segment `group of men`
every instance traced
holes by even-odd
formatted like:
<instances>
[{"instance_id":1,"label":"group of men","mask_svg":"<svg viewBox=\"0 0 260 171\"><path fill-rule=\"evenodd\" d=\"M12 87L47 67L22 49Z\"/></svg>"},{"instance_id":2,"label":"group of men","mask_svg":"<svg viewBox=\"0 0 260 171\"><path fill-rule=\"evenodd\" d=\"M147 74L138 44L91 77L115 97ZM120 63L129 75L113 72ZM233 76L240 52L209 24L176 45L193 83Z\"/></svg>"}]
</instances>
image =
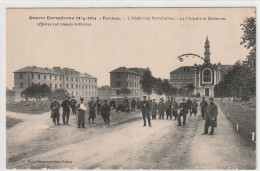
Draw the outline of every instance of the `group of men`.
<instances>
[{"instance_id":1,"label":"group of men","mask_svg":"<svg viewBox=\"0 0 260 171\"><path fill-rule=\"evenodd\" d=\"M166 117L172 119L172 116L174 116L176 121L177 117L178 119L178 125L176 126L181 126L181 118L183 118L183 122L182 125L185 126L186 124L186 118L188 113L190 113L190 117L191 117L193 113L196 117L198 105L195 98L193 102L192 102L189 97L185 103L185 98L183 98L181 103L179 105L176 101L175 98L171 97L171 99L169 96L167 101L165 104L163 98L161 98L159 103L157 104L154 98L151 102L150 98L147 102L146 97L145 95L142 102L140 103L140 107L142 111L142 113L144 124L144 128L146 125L146 118L148 121L148 123L150 127L152 127L151 123L150 114L152 114L152 119L156 119L157 112L157 110L159 115L159 119L164 119L164 114L166 111ZM200 104L202 117L203 121L205 118L205 122L204 133L202 134L208 134L208 130L209 126L211 126L211 130L210 135L213 135L214 131L214 127L217 127L217 118L218 110L217 106L213 103L213 98L209 98L210 102L208 106L208 104L205 100L204 96Z\"/></svg>"},{"instance_id":2,"label":"group of men","mask_svg":"<svg viewBox=\"0 0 260 171\"><path fill-rule=\"evenodd\" d=\"M188 112L191 118L193 113L195 117L197 113L198 104L195 99L192 101L189 96L186 102L184 97L179 105L173 97L169 97L165 103L163 98L161 98L159 103L157 104L154 99L148 98L150 99L146 100L146 95L141 102L138 97L137 103L134 98L131 102L131 111L135 111L135 106L142 111L142 115L144 123L144 126L146 126L146 118L150 127L152 127L151 123L150 114L152 115L152 119L155 120L158 112L159 119L164 119L164 115L166 112L166 119L171 119L174 117L176 121L178 119L178 126L186 126L186 119ZM96 113L101 116L106 124L110 125L110 112L117 106L115 101L112 99L108 105L107 100L105 100L103 105L98 96L96 102L94 101L94 97L91 97L91 101L88 102L89 113L88 122L93 124L96 117ZM79 114L78 119L78 128L81 124L84 129L85 127L85 114L87 106L85 105L83 97L80 99L80 103L77 106L77 101L74 99L70 100L68 96L61 104L63 110L63 125L68 124L69 121L70 107L73 114L76 114L77 110ZM218 111L217 107L214 103L212 98L210 98L210 105L206 102L204 96L200 104L201 109L202 119L206 119L205 124L204 134L208 134L208 129L211 125L211 130L210 134L213 135L214 129L217 125L217 117ZM51 116L55 125L59 125L59 115L60 105L54 96L50 106L52 111ZM129 102L126 96L122 104L125 106L129 106ZM181 124L181 118L183 118L183 122Z\"/></svg>"}]
</instances>

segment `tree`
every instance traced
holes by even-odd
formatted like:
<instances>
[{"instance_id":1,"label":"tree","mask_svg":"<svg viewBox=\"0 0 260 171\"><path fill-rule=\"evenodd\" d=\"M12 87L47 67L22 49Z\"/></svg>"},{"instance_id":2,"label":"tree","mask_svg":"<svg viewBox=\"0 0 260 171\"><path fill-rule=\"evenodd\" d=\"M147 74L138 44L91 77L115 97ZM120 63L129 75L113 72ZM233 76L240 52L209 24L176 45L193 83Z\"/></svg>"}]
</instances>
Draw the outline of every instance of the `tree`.
<instances>
[{"instance_id":1,"label":"tree","mask_svg":"<svg viewBox=\"0 0 260 171\"><path fill-rule=\"evenodd\" d=\"M50 96L51 92L51 90L49 86L45 84L39 85L35 84L35 85L30 86L25 89L22 93L22 95L24 95L26 99L31 98L35 98L37 102L39 100L40 102L41 98L42 98Z\"/></svg>"},{"instance_id":2,"label":"tree","mask_svg":"<svg viewBox=\"0 0 260 171\"><path fill-rule=\"evenodd\" d=\"M163 83L161 79L162 78L158 78L158 80L157 78L154 86L154 92L158 95L160 96L163 95L164 91L163 90Z\"/></svg>"},{"instance_id":3,"label":"tree","mask_svg":"<svg viewBox=\"0 0 260 171\"><path fill-rule=\"evenodd\" d=\"M125 96L130 94L131 92L132 91L127 88L123 87L122 89L121 87L120 94L123 94L124 96L125 98Z\"/></svg>"},{"instance_id":4,"label":"tree","mask_svg":"<svg viewBox=\"0 0 260 171\"><path fill-rule=\"evenodd\" d=\"M152 92L154 87L155 82L155 78L153 77L151 72L149 68L146 68L144 72L144 74L141 81L140 80L141 84L141 88L143 91L144 92L149 95L153 93Z\"/></svg>"},{"instance_id":5,"label":"tree","mask_svg":"<svg viewBox=\"0 0 260 171\"><path fill-rule=\"evenodd\" d=\"M63 89L57 89L51 92L51 97L56 97L57 100L64 100L69 94L67 90Z\"/></svg>"},{"instance_id":6,"label":"tree","mask_svg":"<svg viewBox=\"0 0 260 171\"><path fill-rule=\"evenodd\" d=\"M214 96L218 98L219 96L221 99L225 97L229 97L230 95L230 91L227 90L229 90L224 81L220 81L217 85L214 86Z\"/></svg>"}]
</instances>

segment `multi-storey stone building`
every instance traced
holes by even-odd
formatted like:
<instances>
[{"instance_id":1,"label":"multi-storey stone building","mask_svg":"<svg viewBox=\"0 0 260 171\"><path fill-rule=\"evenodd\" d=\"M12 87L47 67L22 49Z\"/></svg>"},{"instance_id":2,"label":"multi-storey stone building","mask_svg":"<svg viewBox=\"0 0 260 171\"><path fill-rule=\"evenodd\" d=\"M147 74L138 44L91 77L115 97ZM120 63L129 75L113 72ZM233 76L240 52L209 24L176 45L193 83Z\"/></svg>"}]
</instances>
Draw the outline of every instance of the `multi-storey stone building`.
<instances>
[{"instance_id":1,"label":"multi-storey stone building","mask_svg":"<svg viewBox=\"0 0 260 171\"><path fill-rule=\"evenodd\" d=\"M223 65L219 62L218 64L212 64L210 60L210 43L207 36L204 48L205 48L204 57L205 61L203 64L199 65L195 64L194 66L186 66L180 67L170 73L170 83L174 86L178 88L185 87L185 86L190 83L194 83L193 84L195 88L194 90L194 94L200 93L200 96L214 96L214 86L220 82L223 78L224 75L228 70L231 66L232 65Z\"/></svg>"},{"instance_id":2,"label":"multi-storey stone building","mask_svg":"<svg viewBox=\"0 0 260 171\"><path fill-rule=\"evenodd\" d=\"M127 96L134 97L138 97L142 96L141 84L140 81L142 78L144 70L143 68L132 68L120 67L110 72L110 81L111 95L113 96L117 96L121 94L120 91L122 88L126 88L130 90L132 92Z\"/></svg>"},{"instance_id":3,"label":"multi-storey stone building","mask_svg":"<svg viewBox=\"0 0 260 171\"><path fill-rule=\"evenodd\" d=\"M28 66L18 70L14 72L14 83L15 99L21 99L21 92L31 85L37 84L41 85L42 84L47 84L52 90L59 89L64 89L68 91L70 95L79 98L79 97L88 98L92 96L97 96L97 78L94 77L86 73L80 73L74 69L66 68L61 69L60 67L53 67L53 69L47 68L42 68L34 66Z\"/></svg>"}]
</instances>

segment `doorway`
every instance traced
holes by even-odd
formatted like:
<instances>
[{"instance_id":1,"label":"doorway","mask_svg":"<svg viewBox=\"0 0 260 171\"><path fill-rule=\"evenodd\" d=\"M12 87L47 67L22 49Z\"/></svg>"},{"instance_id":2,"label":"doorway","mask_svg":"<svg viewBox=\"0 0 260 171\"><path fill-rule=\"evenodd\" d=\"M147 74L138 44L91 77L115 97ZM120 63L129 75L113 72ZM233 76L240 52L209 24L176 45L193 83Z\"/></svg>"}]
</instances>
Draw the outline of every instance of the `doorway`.
<instances>
[{"instance_id":1,"label":"doorway","mask_svg":"<svg viewBox=\"0 0 260 171\"><path fill-rule=\"evenodd\" d=\"M205 88L205 96L209 96L209 88Z\"/></svg>"}]
</instances>

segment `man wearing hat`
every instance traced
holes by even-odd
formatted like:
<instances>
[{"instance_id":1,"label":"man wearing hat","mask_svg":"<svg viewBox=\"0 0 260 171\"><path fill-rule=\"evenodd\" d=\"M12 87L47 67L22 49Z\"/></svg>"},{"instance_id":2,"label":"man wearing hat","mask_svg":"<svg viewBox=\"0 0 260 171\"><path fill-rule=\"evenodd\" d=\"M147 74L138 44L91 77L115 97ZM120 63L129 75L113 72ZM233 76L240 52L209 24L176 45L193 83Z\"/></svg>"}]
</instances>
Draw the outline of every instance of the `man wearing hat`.
<instances>
[{"instance_id":1,"label":"man wearing hat","mask_svg":"<svg viewBox=\"0 0 260 171\"><path fill-rule=\"evenodd\" d=\"M174 118L175 116L175 121L178 116L178 104L175 99L174 97L173 99L172 106L172 111Z\"/></svg>"},{"instance_id":2,"label":"man wearing hat","mask_svg":"<svg viewBox=\"0 0 260 171\"><path fill-rule=\"evenodd\" d=\"M205 100L205 99L204 95L202 98L202 102L200 104L202 117L203 121L205 118L205 112L207 108L208 104Z\"/></svg>"},{"instance_id":3,"label":"man wearing hat","mask_svg":"<svg viewBox=\"0 0 260 171\"><path fill-rule=\"evenodd\" d=\"M51 113L51 117L53 120L55 126L56 126L56 122L57 120L57 125L61 125L59 123L60 112L59 114L60 105L58 101L57 102L56 97L53 97L53 100L50 105L50 109L52 110Z\"/></svg>"},{"instance_id":4,"label":"man wearing hat","mask_svg":"<svg viewBox=\"0 0 260 171\"><path fill-rule=\"evenodd\" d=\"M104 105L102 105L101 110L101 115L105 123L109 125L110 123L110 112L111 108L110 107L107 103L107 100L105 100L104 103Z\"/></svg>"},{"instance_id":5,"label":"man wearing hat","mask_svg":"<svg viewBox=\"0 0 260 171\"><path fill-rule=\"evenodd\" d=\"M91 97L91 101L88 103L89 109L89 116L88 121L89 119L89 125L90 123L91 118L92 120L92 124L94 124L94 120L96 116L95 111L96 103L94 101L94 97Z\"/></svg>"},{"instance_id":6,"label":"man wearing hat","mask_svg":"<svg viewBox=\"0 0 260 171\"><path fill-rule=\"evenodd\" d=\"M77 106L78 114L78 127L79 129L81 124L83 129L84 127L85 129L85 113L87 109L86 108L86 104L85 106L84 99L82 98L80 98L80 102Z\"/></svg>"},{"instance_id":7,"label":"man wearing hat","mask_svg":"<svg viewBox=\"0 0 260 171\"><path fill-rule=\"evenodd\" d=\"M210 100L209 106L207 107L206 112L205 121L206 119L205 123L204 132L203 134L208 134L208 127L211 126L210 136L211 135L215 134L214 133L214 127L217 127L217 121L218 109L216 105L214 104L213 99L213 98L208 99Z\"/></svg>"},{"instance_id":8,"label":"man wearing hat","mask_svg":"<svg viewBox=\"0 0 260 171\"><path fill-rule=\"evenodd\" d=\"M164 119L164 115L165 107L163 100L163 98L161 98L159 103L158 104L158 109L159 119Z\"/></svg>"},{"instance_id":9,"label":"man wearing hat","mask_svg":"<svg viewBox=\"0 0 260 171\"><path fill-rule=\"evenodd\" d=\"M193 112L196 117L197 112L197 109L198 105L196 101L196 99L194 99L194 102L192 104L192 111L190 115L191 117Z\"/></svg>"},{"instance_id":10,"label":"man wearing hat","mask_svg":"<svg viewBox=\"0 0 260 171\"><path fill-rule=\"evenodd\" d=\"M69 118L70 112L71 103L68 96L67 96L65 100L63 101L61 105L63 109L63 116L62 114L63 121L63 125L66 125L64 124L68 125ZM65 119L66 117L66 121L65 123Z\"/></svg>"},{"instance_id":11,"label":"man wearing hat","mask_svg":"<svg viewBox=\"0 0 260 171\"><path fill-rule=\"evenodd\" d=\"M188 108L186 103L185 102L185 98L183 98L182 100L182 104L181 102L179 106L180 113L179 111L178 121L178 125L176 126L181 126L181 118L183 115L183 126L185 126L186 122L186 117L188 112Z\"/></svg>"},{"instance_id":12,"label":"man wearing hat","mask_svg":"<svg viewBox=\"0 0 260 171\"><path fill-rule=\"evenodd\" d=\"M151 104L151 109L152 119L156 119L157 112L157 108L158 106L156 102L155 103L155 99L154 98Z\"/></svg>"},{"instance_id":13,"label":"man wearing hat","mask_svg":"<svg viewBox=\"0 0 260 171\"><path fill-rule=\"evenodd\" d=\"M191 102L190 98L189 96L187 102L186 100L187 108L187 109L191 116L192 110L192 100Z\"/></svg>"},{"instance_id":14,"label":"man wearing hat","mask_svg":"<svg viewBox=\"0 0 260 171\"><path fill-rule=\"evenodd\" d=\"M172 118L172 100L171 102L170 97L168 97L168 101L166 103L166 116L167 120L169 116L171 120Z\"/></svg>"},{"instance_id":15,"label":"man wearing hat","mask_svg":"<svg viewBox=\"0 0 260 171\"><path fill-rule=\"evenodd\" d=\"M146 101L146 96L143 96L143 101L141 103L140 107L141 109L144 122L144 128L146 125L146 118L147 118L149 126L152 127L150 117L150 105L148 101Z\"/></svg>"},{"instance_id":16,"label":"man wearing hat","mask_svg":"<svg viewBox=\"0 0 260 171\"><path fill-rule=\"evenodd\" d=\"M97 114L99 115L100 114L101 106L102 103L99 99L99 97L97 97L96 105L97 107Z\"/></svg>"}]
</instances>

